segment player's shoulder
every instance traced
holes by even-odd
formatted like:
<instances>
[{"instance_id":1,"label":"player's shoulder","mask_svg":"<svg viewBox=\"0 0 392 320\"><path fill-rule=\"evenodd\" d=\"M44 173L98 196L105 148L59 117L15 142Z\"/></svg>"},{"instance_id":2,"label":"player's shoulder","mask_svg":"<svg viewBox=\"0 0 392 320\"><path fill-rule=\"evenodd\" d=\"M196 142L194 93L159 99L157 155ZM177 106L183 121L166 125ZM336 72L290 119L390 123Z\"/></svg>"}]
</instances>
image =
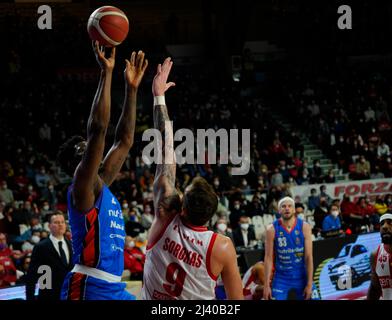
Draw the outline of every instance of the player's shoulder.
<instances>
[{"instance_id":1,"label":"player's shoulder","mask_svg":"<svg viewBox=\"0 0 392 320\"><path fill-rule=\"evenodd\" d=\"M275 228L274 223L269 223L271 224L267 225L266 231L269 232L274 232L275 230Z\"/></svg>"}]
</instances>

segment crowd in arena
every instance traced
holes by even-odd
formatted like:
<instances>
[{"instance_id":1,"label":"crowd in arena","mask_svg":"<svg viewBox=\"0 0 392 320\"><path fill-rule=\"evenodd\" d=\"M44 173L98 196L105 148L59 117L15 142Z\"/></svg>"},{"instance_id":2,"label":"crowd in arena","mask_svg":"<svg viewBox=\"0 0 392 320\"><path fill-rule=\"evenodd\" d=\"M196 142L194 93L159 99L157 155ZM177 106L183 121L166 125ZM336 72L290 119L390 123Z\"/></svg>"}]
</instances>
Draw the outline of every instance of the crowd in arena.
<instances>
[{"instance_id":1,"label":"crowd in arena","mask_svg":"<svg viewBox=\"0 0 392 320\"><path fill-rule=\"evenodd\" d=\"M259 96L250 95L235 83L213 90L208 81L208 73L190 67L178 69L173 75L177 86L167 99L175 129L188 128L192 130L212 128L251 128L251 171L245 176L232 176L230 165L190 164L177 166L177 188L183 192L194 176L202 176L213 186L220 199L217 213L210 222L211 229L231 237L236 247L262 247L266 225L279 217L278 202L282 197L291 195L290 188L297 185L334 183L336 179L332 171L323 172L319 159L309 164L299 137L300 133L306 133L344 173L348 172L351 179L387 178L392 176L391 150L391 108L390 83L380 75L364 78L360 75L350 75L350 81L332 82L328 77L322 81L305 83L288 78L286 87L290 93L287 102L291 108L298 108L292 123L309 123L291 132L285 132L272 116L269 103ZM63 173L56 162L57 147L73 134L85 135L88 112L97 82L95 72L64 73L60 70L45 71L41 82L37 83L28 75L32 70L23 67L30 64L30 54L16 49L8 52L10 57L6 72L8 84L2 83L9 93L0 103L0 288L23 283L29 265L31 253L36 243L49 236L48 217L59 210L67 215L66 194L71 178ZM124 254L125 268L129 270L133 279L142 279L148 231L153 219L153 186L155 167L144 163L141 156L144 144L140 138L145 130L152 127L152 116L150 90L147 85L139 100L135 144L123 168L110 189L121 202L127 236ZM314 239L377 230L380 215L392 210L392 193L378 197L374 203L365 195L355 203L346 195L343 200L331 198L324 185L318 189L313 188L307 198L295 198L297 216L312 223ZM120 84L114 87L112 120L118 117L121 103ZM114 127L110 126L107 140L113 139ZM70 240L72 235L69 229L65 236ZM87 64L82 59L76 67Z\"/></svg>"}]
</instances>

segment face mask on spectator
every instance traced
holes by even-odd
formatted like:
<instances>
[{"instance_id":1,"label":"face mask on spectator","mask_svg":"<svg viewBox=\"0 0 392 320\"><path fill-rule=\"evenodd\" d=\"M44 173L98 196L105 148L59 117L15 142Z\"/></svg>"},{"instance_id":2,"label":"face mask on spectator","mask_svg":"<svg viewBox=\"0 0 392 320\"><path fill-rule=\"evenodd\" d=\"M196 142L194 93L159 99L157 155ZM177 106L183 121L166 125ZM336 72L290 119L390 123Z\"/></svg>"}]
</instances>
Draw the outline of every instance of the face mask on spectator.
<instances>
[{"instance_id":1,"label":"face mask on spectator","mask_svg":"<svg viewBox=\"0 0 392 320\"><path fill-rule=\"evenodd\" d=\"M28 191L33 191L33 187L32 186L28 186Z\"/></svg>"},{"instance_id":2,"label":"face mask on spectator","mask_svg":"<svg viewBox=\"0 0 392 320\"><path fill-rule=\"evenodd\" d=\"M22 245L22 250L24 251L28 251L33 249L34 245L30 244L32 243L26 242Z\"/></svg>"},{"instance_id":3,"label":"face mask on spectator","mask_svg":"<svg viewBox=\"0 0 392 320\"><path fill-rule=\"evenodd\" d=\"M49 191L53 191L54 189L53 185L49 185L48 187Z\"/></svg>"},{"instance_id":4,"label":"face mask on spectator","mask_svg":"<svg viewBox=\"0 0 392 320\"><path fill-rule=\"evenodd\" d=\"M146 207L144 211L145 213L150 214L151 212L151 208L150 207Z\"/></svg>"},{"instance_id":5,"label":"face mask on spectator","mask_svg":"<svg viewBox=\"0 0 392 320\"><path fill-rule=\"evenodd\" d=\"M44 205L43 208L43 210L48 211L49 209L49 205Z\"/></svg>"},{"instance_id":6,"label":"face mask on spectator","mask_svg":"<svg viewBox=\"0 0 392 320\"><path fill-rule=\"evenodd\" d=\"M217 229L222 232L225 232L227 229L227 225L225 223L221 223L217 225Z\"/></svg>"},{"instance_id":7,"label":"face mask on spectator","mask_svg":"<svg viewBox=\"0 0 392 320\"><path fill-rule=\"evenodd\" d=\"M148 239L147 238L145 233L142 233L138 235L137 240L140 242L144 242Z\"/></svg>"},{"instance_id":8,"label":"face mask on spectator","mask_svg":"<svg viewBox=\"0 0 392 320\"><path fill-rule=\"evenodd\" d=\"M248 231L249 225L248 223L243 223L239 226L241 226L241 229L246 231L247 229Z\"/></svg>"},{"instance_id":9,"label":"face mask on spectator","mask_svg":"<svg viewBox=\"0 0 392 320\"><path fill-rule=\"evenodd\" d=\"M40 242L40 237L36 235L35 235L31 237L31 242L34 244L36 244Z\"/></svg>"},{"instance_id":10,"label":"face mask on spectator","mask_svg":"<svg viewBox=\"0 0 392 320\"><path fill-rule=\"evenodd\" d=\"M234 207L237 211L238 210L240 209L240 205L239 204L235 204Z\"/></svg>"},{"instance_id":11,"label":"face mask on spectator","mask_svg":"<svg viewBox=\"0 0 392 320\"><path fill-rule=\"evenodd\" d=\"M128 207L128 203L124 203L122 206L123 209L127 209Z\"/></svg>"},{"instance_id":12,"label":"face mask on spectator","mask_svg":"<svg viewBox=\"0 0 392 320\"><path fill-rule=\"evenodd\" d=\"M128 248L132 248L135 247L135 242L132 240L127 242L127 246Z\"/></svg>"},{"instance_id":13,"label":"face mask on spectator","mask_svg":"<svg viewBox=\"0 0 392 320\"><path fill-rule=\"evenodd\" d=\"M335 211L331 211L331 213L335 218L339 215L339 211L333 210Z\"/></svg>"},{"instance_id":14,"label":"face mask on spectator","mask_svg":"<svg viewBox=\"0 0 392 320\"><path fill-rule=\"evenodd\" d=\"M214 181L214 186L217 187L219 186L219 181L217 180Z\"/></svg>"},{"instance_id":15,"label":"face mask on spectator","mask_svg":"<svg viewBox=\"0 0 392 320\"><path fill-rule=\"evenodd\" d=\"M304 213L299 213L297 217L302 220L306 219L305 218L305 217Z\"/></svg>"}]
</instances>

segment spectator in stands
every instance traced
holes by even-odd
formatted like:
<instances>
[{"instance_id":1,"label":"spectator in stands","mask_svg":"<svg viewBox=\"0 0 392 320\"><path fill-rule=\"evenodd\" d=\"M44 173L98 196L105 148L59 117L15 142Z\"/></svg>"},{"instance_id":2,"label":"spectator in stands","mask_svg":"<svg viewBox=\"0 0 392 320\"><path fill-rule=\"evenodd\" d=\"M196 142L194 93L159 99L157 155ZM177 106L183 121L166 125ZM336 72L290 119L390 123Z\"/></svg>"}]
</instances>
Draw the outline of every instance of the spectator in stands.
<instances>
[{"instance_id":1,"label":"spectator in stands","mask_svg":"<svg viewBox=\"0 0 392 320\"><path fill-rule=\"evenodd\" d=\"M361 155L356 165L356 177L355 177L357 180L368 179L370 178L371 170L370 164L369 161L367 161L363 155Z\"/></svg>"},{"instance_id":2,"label":"spectator in stands","mask_svg":"<svg viewBox=\"0 0 392 320\"><path fill-rule=\"evenodd\" d=\"M305 220L305 209L303 204L301 203L296 203L295 206L296 216L301 219L304 220Z\"/></svg>"},{"instance_id":3,"label":"spectator in stands","mask_svg":"<svg viewBox=\"0 0 392 320\"><path fill-rule=\"evenodd\" d=\"M277 167L274 169L274 173L271 177L271 187L281 186L283 183L283 177L280 171L280 169L281 168Z\"/></svg>"},{"instance_id":4,"label":"spectator in stands","mask_svg":"<svg viewBox=\"0 0 392 320\"><path fill-rule=\"evenodd\" d=\"M236 229L233 230L233 235L234 243L236 247L250 247L255 245L256 244L256 240L255 233L253 229L250 225L250 218L245 215L240 216L239 225Z\"/></svg>"},{"instance_id":5,"label":"spectator in stands","mask_svg":"<svg viewBox=\"0 0 392 320\"><path fill-rule=\"evenodd\" d=\"M312 211L317 207L319 206L320 202L320 198L317 194L317 190L314 188L311 189L311 194L308 198L308 209Z\"/></svg>"},{"instance_id":6,"label":"spectator in stands","mask_svg":"<svg viewBox=\"0 0 392 320\"><path fill-rule=\"evenodd\" d=\"M50 180L50 178L48 174L46 173L46 169L44 166L40 166L40 171L36 174L35 179L36 184L40 191L43 192L43 190L47 187Z\"/></svg>"},{"instance_id":7,"label":"spectator in stands","mask_svg":"<svg viewBox=\"0 0 392 320\"><path fill-rule=\"evenodd\" d=\"M151 227L153 219L153 212L152 207L150 203L146 203L144 206L144 211L142 215L141 214L141 218L140 222L143 227L147 230Z\"/></svg>"},{"instance_id":8,"label":"spectator in stands","mask_svg":"<svg viewBox=\"0 0 392 320\"><path fill-rule=\"evenodd\" d=\"M0 256L0 288L4 288L15 285L15 284L17 280L16 272L16 268L11 258L6 256Z\"/></svg>"},{"instance_id":9,"label":"spectator in stands","mask_svg":"<svg viewBox=\"0 0 392 320\"><path fill-rule=\"evenodd\" d=\"M376 201L374 207L376 211L380 216L388 211L388 207L381 196L377 196Z\"/></svg>"},{"instance_id":10,"label":"spectator in stands","mask_svg":"<svg viewBox=\"0 0 392 320\"><path fill-rule=\"evenodd\" d=\"M249 205L246 211L247 211L248 214L250 218L251 217L258 215L261 216L264 214L264 208L262 208L260 200L255 196L253 196L252 201Z\"/></svg>"},{"instance_id":11,"label":"spectator in stands","mask_svg":"<svg viewBox=\"0 0 392 320\"><path fill-rule=\"evenodd\" d=\"M233 203L233 204L229 218L230 219L230 223L232 230L233 230L237 229L239 221L241 216L245 215L245 211L244 208L243 208L240 200L235 200Z\"/></svg>"},{"instance_id":12,"label":"spectator in stands","mask_svg":"<svg viewBox=\"0 0 392 320\"><path fill-rule=\"evenodd\" d=\"M324 182L329 183L334 183L336 182L336 178L334 174L333 169L331 169L328 171L328 175L325 176Z\"/></svg>"},{"instance_id":13,"label":"spectator in stands","mask_svg":"<svg viewBox=\"0 0 392 320\"><path fill-rule=\"evenodd\" d=\"M378 147L377 148L377 156L380 158L385 158L389 156L390 156L390 148L385 141L382 141Z\"/></svg>"},{"instance_id":14,"label":"spectator in stands","mask_svg":"<svg viewBox=\"0 0 392 320\"><path fill-rule=\"evenodd\" d=\"M341 223L339 215L339 207L336 205L331 205L330 209L329 210L329 215L327 215L324 219L322 223L322 228L323 236L326 237L335 236L344 233L342 229Z\"/></svg>"},{"instance_id":15,"label":"spectator in stands","mask_svg":"<svg viewBox=\"0 0 392 320\"><path fill-rule=\"evenodd\" d=\"M136 239L130 236L126 236L125 242L124 255L124 269L130 271L132 280L143 280L143 272L145 260L146 256L145 255L140 248L136 246Z\"/></svg>"},{"instance_id":16,"label":"spectator in stands","mask_svg":"<svg viewBox=\"0 0 392 320\"><path fill-rule=\"evenodd\" d=\"M224 218L219 218L216 222L214 227L214 231L225 236L229 237L234 243L233 235L231 230L228 226L227 220Z\"/></svg>"},{"instance_id":17,"label":"spectator in stands","mask_svg":"<svg viewBox=\"0 0 392 320\"><path fill-rule=\"evenodd\" d=\"M58 202L58 200L56 192L54 185L51 181L49 181L47 187L43 189L42 194L42 199L47 201L49 205L49 207L53 210L55 209Z\"/></svg>"},{"instance_id":18,"label":"spectator in stands","mask_svg":"<svg viewBox=\"0 0 392 320\"><path fill-rule=\"evenodd\" d=\"M323 171L320 165L320 162L317 158L316 160L315 158L314 163L312 170L310 181L311 185L313 182L314 184L321 183L322 181L323 175Z\"/></svg>"},{"instance_id":19,"label":"spectator in stands","mask_svg":"<svg viewBox=\"0 0 392 320\"><path fill-rule=\"evenodd\" d=\"M375 165L374 170L374 172L372 172L370 178L373 179L381 179L385 178L385 176L383 172L381 170L379 166L380 165Z\"/></svg>"},{"instance_id":20,"label":"spectator in stands","mask_svg":"<svg viewBox=\"0 0 392 320\"><path fill-rule=\"evenodd\" d=\"M6 181L2 181L0 189L0 200L1 202L5 202L6 205L10 205L12 204L14 200L14 196L12 190L9 189Z\"/></svg>"},{"instance_id":21,"label":"spectator in stands","mask_svg":"<svg viewBox=\"0 0 392 320\"><path fill-rule=\"evenodd\" d=\"M317 233L322 230L322 224L324 220L324 218L328 215L329 209L328 211L328 206L327 199L324 197L320 197L320 205L315 208L313 216L314 216L314 223L315 221L314 231Z\"/></svg>"},{"instance_id":22,"label":"spectator in stands","mask_svg":"<svg viewBox=\"0 0 392 320\"><path fill-rule=\"evenodd\" d=\"M320 193L319 197L321 198L322 197L326 199L328 206L330 206L332 201L332 199L327 193L327 187L325 185L321 185L320 188Z\"/></svg>"}]
</instances>

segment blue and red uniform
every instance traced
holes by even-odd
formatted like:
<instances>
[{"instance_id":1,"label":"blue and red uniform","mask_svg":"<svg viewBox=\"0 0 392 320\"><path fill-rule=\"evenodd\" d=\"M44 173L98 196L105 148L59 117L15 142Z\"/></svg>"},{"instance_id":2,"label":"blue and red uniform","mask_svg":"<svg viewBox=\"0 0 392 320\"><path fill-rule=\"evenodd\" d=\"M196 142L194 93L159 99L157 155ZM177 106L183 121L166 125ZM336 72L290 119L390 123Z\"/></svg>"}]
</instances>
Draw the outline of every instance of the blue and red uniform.
<instances>
[{"instance_id":1,"label":"blue and red uniform","mask_svg":"<svg viewBox=\"0 0 392 320\"><path fill-rule=\"evenodd\" d=\"M73 256L75 267L66 277L62 288L61 299L66 300L132 300L136 298L125 290L126 285L120 281L124 268L124 247L125 239L124 222L120 204L105 184L93 208L85 213L79 212L73 207L71 195L72 185L68 189L67 195L69 222L72 234L72 245L74 254Z\"/></svg>"},{"instance_id":2,"label":"blue and red uniform","mask_svg":"<svg viewBox=\"0 0 392 320\"><path fill-rule=\"evenodd\" d=\"M274 274L272 284L272 298L276 300L286 300L291 299L302 300L304 299L303 292L307 283L307 277L305 261L305 240L303 232L303 225L304 223L302 219L297 219L293 228L289 231L283 226L281 218L273 222L275 232L274 243ZM312 299L317 299L318 295L315 287L313 283L313 290Z\"/></svg>"}]
</instances>

